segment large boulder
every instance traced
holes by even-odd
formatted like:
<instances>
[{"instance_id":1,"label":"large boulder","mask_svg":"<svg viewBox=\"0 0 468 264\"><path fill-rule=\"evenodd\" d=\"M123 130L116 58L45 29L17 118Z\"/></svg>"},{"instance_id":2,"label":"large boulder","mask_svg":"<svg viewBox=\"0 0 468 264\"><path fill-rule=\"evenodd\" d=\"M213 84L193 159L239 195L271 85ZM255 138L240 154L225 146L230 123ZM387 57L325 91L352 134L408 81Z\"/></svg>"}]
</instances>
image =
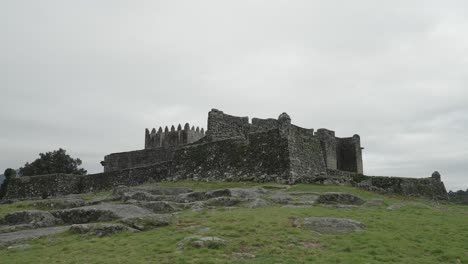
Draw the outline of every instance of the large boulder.
<instances>
[{"instance_id":1,"label":"large boulder","mask_svg":"<svg viewBox=\"0 0 468 264\"><path fill-rule=\"evenodd\" d=\"M269 197L269 200L274 203L282 204L286 204L290 203L293 199L292 196L285 192L279 191L277 191Z\"/></svg>"},{"instance_id":2,"label":"large boulder","mask_svg":"<svg viewBox=\"0 0 468 264\"><path fill-rule=\"evenodd\" d=\"M142 191L155 195L178 195L180 194L193 192L194 191L190 188L184 187L173 187L153 186L142 186L138 187L134 187L130 189L132 190L137 191Z\"/></svg>"},{"instance_id":3,"label":"large boulder","mask_svg":"<svg viewBox=\"0 0 468 264\"><path fill-rule=\"evenodd\" d=\"M68 230L70 226L59 226L55 227L51 227L34 229L17 231L8 233L0 234L0 247L10 244L18 243L24 241L35 239L42 237L51 235L64 232Z\"/></svg>"},{"instance_id":4,"label":"large boulder","mask_svg":"<svg viewBox=\"0 0 468 264\"><path fill-rule=\"evenodd\" d=\"M63 209L74 208L84 206L86 205L86 203L82 198L78 197L71 197L69 198L65 197L63 198L45 199L41 200L37 200L30 202L31 205L38 208L53 209Z\"/></svg>"},{"instance_id":5,"label":"large boulder","mask_svg":"<svg viewBox=\"0 0 468 264\"><path fill-rule=\"evenodd\" d=\"M316 217L315 217L310 218L296 219L294 222L294 226L302 228L307 229L323 234L345 234L362 231L366 226L366 225L360 222L351 219L341 218Z\"/></svg>"},{"instance_id":6,"label":"large boulder","mask_svg":"<svg viewBox=\"0 0 468 264\"><path fill-rule=\"evenodd\" d=\"M127 218L121 220L122 223L136 229L141 231L146 230L152 229L156 227L166 226L170 224L173 215L169 214L152 214L150 215L143 216L139 217Z\"/></svg>"},{"instance_id":7,"label":"large boulder","mask_svg":"<svg viewBox=\"0 0 468 264\"><path fill-rule=\"evenodd\" d=\"M325 193L321 194L317 200L318 203L325 204L335 204L354 205L360 205L364 203L365 201L359 197L352 194L347 193L335 192L327 192L329 193Z\"/></svg>"},{"instance_id":8,"label":"large boulder","mask_svg":"<svg viewBox=\"0 0 468 264\"><path fill-rule=\"evenodd\" d=\"M245 207L253 209L256 208L262 208L271 206L271 204L267 201L263 199L259 198L254 198L256 199L250 199L245 205Z\"/></svg>"},{"instance_id":9,"label":"large boulder","mask_svg":"<svg viewBox=\"0 0 468 264\"><path fill-rule=\"evenodd\" d=\"M204 192L192 192L190 193L186 193L177 195L175 199L176 202L183 203L187 203L191 202L202 201L208 199L206 193ZM212 193L210 194L211 198L214 197L215 194Z\"/></svg>"},{"instance_id":10,"label":"large boulder","mask_svg":"<svg viewBox=\"0 0 468 264\"><path fill-rule=\"evenodd\" d=\"M248 198L250 199L259 198L268 193L268 191L263 188L259 187L255 187L251 188L229 188L230 193L232 197L243 198Z\"/></svg>"},{"instance_id":11,"label":"large boulder","mask_svg":"<svg viewBox=\"0 0 468 264\"><path fill-rule=\"evenodd\" d=\"M88 206L57 211L51 213L56 217L62 219L65 223L80 224L94 222L113 221L111 220L126 218L143 216L148 215L153 213L148 210L135 205L127 204L99 204L101 205Z\"/></svg>"},{"instance_id":12,"label":"large boulder","mask_svg":"<svg viewBox=\"0 0 468 264\"><path fill-rule=\"evenodd\" d=\"M236 205L244 201L243 200L243 199L232 197L214 197L216 198L212 198L206 201L206 204L210 206L221 206L228 207Z\"/></svg>"},{"instance_id":13,"label":"large boulder","mask_svg":"<svg viewBox=\"0 0 468 264\"><path fill-rule=\"evenodd\" d=\"M70 231L74 233L90 235L99 237L112 235L123 232L128 231L132 232L136 232L137 230L129 227L122 224L108 223L95 223L91 224L75 224L70 227Z\"/></svg>"},{"instance_id":14,"label":"large boulder","mask_svg":"<svg viewBox=\"0 0 468 264\"><path fill-rule=\"evenodd\" d=\"M147 201L160 201L169 200L173 200L175 199L171 196L160 195L156 195L143 191L130 191L124 193L120 196L122 200L126 201L130 200Z\"/></svg>"},{"instance_id":15,"label":"large boulder","mask_svg":"<svg viewBox=\"0 0 468 264\"><path fill-rule=\"evenodd\" d=\"M227 244L229 242L228 241L218 237L208 237L196 236L192 236L184 239L180 242L179 241L178 247L180 248L184 248L187 246L191 246L197 248L202 248L217 249Z\"/></svg>"},{"instance_id":16,"label":"large boulder","mask_svg":"<svg viewBox=\"0 0 468 264\"><path fill-rule=\"evenodd\" d=\"M51 213L45 211L31 210L25 211L19 211L7 214L0 222L7 225L27 225L35 228L44 227L49 227L57 225L63 222L59 219L55 218Z\"/></svg>"},{"instance_id":17,"label":"large boulder","mask_svg":"<svg viewBox=\"0 0 468 264\"><path fill-rule=\"evenodd\" d=\"M164 201L141 201L136 203L139 206L150 210L156 213L169 213L173 212L180 211L179 207L175 206L175 203Z\"/></svg>"}]
</instances>

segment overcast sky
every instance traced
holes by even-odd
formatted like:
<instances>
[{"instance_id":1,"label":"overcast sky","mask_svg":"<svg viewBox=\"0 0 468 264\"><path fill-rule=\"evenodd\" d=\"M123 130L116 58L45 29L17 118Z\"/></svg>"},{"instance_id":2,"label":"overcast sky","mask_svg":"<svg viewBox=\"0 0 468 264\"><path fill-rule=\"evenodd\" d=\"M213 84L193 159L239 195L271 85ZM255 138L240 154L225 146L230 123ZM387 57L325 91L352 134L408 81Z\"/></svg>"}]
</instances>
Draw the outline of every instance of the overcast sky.
<instances>
[{"instance_id":1,"label":"overcast sky","mask_svg":"<svg viewBox=\"0 0 468 264\"><path fill-rule=\"evenodd\" d=\"M206 128L207 112L213 107L233 115L265 118L276 117L282 112L288 112L294 124L308 128L328 128L336 131L337 136L361 135L365 174L413 177L429 177L434 170L439 170L449 190L468 189L468 3L464 1L375 1L332 1L272 1L220 1L58 0L0 0L0 173L9 167L16 168L38 157L38 153L64 148L73 156L81 158L88 172L102 172L100 162L106 154L144 148L144 129L187 122Z\"/></svg>"}]
</instances>

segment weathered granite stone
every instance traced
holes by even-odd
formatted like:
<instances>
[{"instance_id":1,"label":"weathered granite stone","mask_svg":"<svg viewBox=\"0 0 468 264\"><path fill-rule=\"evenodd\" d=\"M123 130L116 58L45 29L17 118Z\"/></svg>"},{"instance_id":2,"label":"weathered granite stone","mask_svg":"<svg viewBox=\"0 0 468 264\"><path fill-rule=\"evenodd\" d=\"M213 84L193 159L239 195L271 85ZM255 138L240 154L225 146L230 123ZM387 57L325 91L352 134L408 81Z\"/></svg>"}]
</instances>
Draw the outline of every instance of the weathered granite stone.
<instances>
[{"instance_id":1,"label":"weathered granite stone","mask_svg":"<svg viewBox=\"0 0 468 264\"><path fill-rule=\"evenodd\" d=\"M360 222L351 219L341 218L314 217L310 217L312 218L297 219L294 221L294 225L305 229L309 229L322 234L345 234L362 231L366 226L366 225Z\"/></svg>"},{"instance_id":2,"label":"weathered granite stone","mask_svg":"<svg viewBox=\"0 0 468 264\"><path fill-rule=\"evenodd\" d=\"M35 228L44 227L49 227L57 225L62 223L59 219L55 218L51 213L45 211L31 210L25 211L19 211L10 213L4 216L2 223L9 225L17 225L26 224L30 225Z\"/></svg>"},{"instance_id":3,"label":"weathered granite stone","mask_svg":"<svg viewBox=\"0 0 468 264\"><path fill-rule=\"evenodd\" d=\"M70 231L74 233L80 234L84 234L93 236L97 236L99 237L112 235L127 231L134 232L138 231L137 230L122 224L108 223L94 223L92 224L75 224L70 227Z\"/></svg>"},{"instance_id":4,"label":"weathered granite stone","mask_svg":"<svg viewBox=\"0 0 468 264\"><path fill-rule=\"evenodd\" d=\"M150 210L156 213L170 213L175 212L180 210L175 204L170 202L164 201L140 201L135 204L139 206Z\"/></svg>"},{"instance_id":5,"label":"weathered granite stone","mask_svg":"<svg viewBox=\"0 0 468 264\"><path fill-rule=\"evenodd\" d=\"M118 196L123 196L126 192L130 192L130 190L131 190L129 186L121 185L120 185L116 187L112 190L112 194Z\"/></svg>"},{"instance_id":6,"label":"weathered granite stone","mask_svg":"<svg viewBox=\"0 0 468 264\"><path fill-rule=\"evenodd\" d=\"M161 195L154 195L147 192L141 191L130 191L124 193L120 196L123 201L133 200L144 201L158 201L169 200L174 199L167 196Z\"/></svg>"},{"instance_id":7,"label":"weathered granite stone","mask_svg":"<svg viewBox=\"0 0 468 264\"><path fill-rule=\"evenodd\" d=\"M152 214L144 216L129 218L122 219L121 222L131 227L142 231L152 229L156 227L166 226L170 224L173 215L167 214Z\"/></svg>"},{"instance_id":8,"label":"weathered granite stone","mask_svg":"<svg viewBox=\"0 0 468 264\"><path fill-rule=\"evenodd\" d=\"M236 260L241 260L254 259L256 256L254 254L243 252L235 252L232 254L232 258Z\"/></svg>"},{"instance_id":9,"label":"weathered granite stone","mask_svg":"<svg viewBox=\"0 0 468 264\"><path fill-rule=\"evenodd\" d=\"M289 205L284 205L280 207L283 208L287 208L300 209L311 208L314 206L310 205L295 205L287 204Z\"/></svg>"},{"instance_id":10,"label":"weathered granite stone","mask_svg":"<svg viewBox=\"0 0 468 264\"><path fill-rule=\"evenodd\" d=\"M8 233L0 234L0 247L7 245L21 242L38 238L55 234L64 232L68 230L70 226L60 226L56 227L51 227L34 229L17 231Z\"/></svg>"},{"instance_id":11,"label":"weathered granite stone","mask_svg":"<svg viewBox=\"0 0 468 264\"><path fill-rule=\"evenodd\" d=\"M101 204L99 205L82 207L62 210L51 213L56 217L62 219L66 223L74 224L78 224L94 222L98 222L111 221L117 219L127 218L132 217L137 217L152 214L149 210L133 205L127 204Z\"/></svg>"},{"instance_id":12,"label":"weathered granite stone","mask_svg":"<svg viewBox=\"0 0 468 264\"><path fill-rule=\"evenodd\" d=\"M138 187L134 187L129 190L137 191L141 191L149 193L155 195L176 195L180 194L193 192L194 191L190 188L184 187L174 187L154 186L142 186Z\"/></svg>"},{"instance_id":13,"label":"weathered granite stone","mask_svg":"<svg viewBox=\"0 0 468 264\"><path fill-rule=\"evenodd\" d=\"M330 192L328 193L324 193L320 195L317 201L318 203L325 204L334 204L353 205L360 205L364 203L365 201L359 197L356 196L348 193Z\"/></svg>"},{"instance_id":14,"label":"weathered granite stone","mask_svg":"<svg viewBox=\"0 0 468 264\"><path fill-rule=\"evenodd\" d=\"M204 196L205 196L206 199L209 199L219 197L230 197L231 195L231 190L229 189L223 189L219 190L212 190L205 192Z\"/></svg>"},{"instance_id":15,"label":"weathered granite stone","mask_svg":"<svg viewBox=\"0 0 468 264\"><path fill-rule=\"evenodd\" d=\"M230 194L230 196L240 198L251 198L249 199L257 198L261 198L262 196L267 194L268 192L267 190L261 187L255 187L251 188L229 188Z\"/></svg>"},{"instance_id":16,"label":"weathered granite stone","mask_svg":"<svg viewBox=\"0 0 468 264\"><path fill-rule=\"evenodd\" d=\"M175 200L176 202L185 203L200 201L206 200L207 198L205 192L190 192L192 193L187 193L181 194L176 196Z\"/></svg>"},{"instance_id":17,"label":"weathered granite stone","mask_svg":"<svg viewBox=\"0 0 468 264\"><path fill-rule=\"evenodd\" d=\"M228 241L218 237L208 237L196 236L192 236L186 238L179 242L178 247L180 248L184 248L188 245L189 245L196 248L203 248L216 249L225 245L229 242Z\"/></svg>"},{"instance_id":18,"label":"weathered granite stone","mask_svg":"<svg viewBox=\"0 0 468 264\"><path fill-rule=\"evenodd\" d=\"M84 206L87 204L86 203L82 198L78 197L74 197L68 198L69 197L65 197L63 198L47 199L41 200L37 200L30 202L31 205L38 208L53 209L65 209L79 207Z\"/></svg>"},{"instance_id":19,"label":"weathered granite stone","mask_svg":"<svg viewBox=\"0 0 468 264\"><path fill-rule=\"evenodd\" d=\"M206 202L207 205L212 206L222 206L227 207L237 205L244 201L243 199L232 197L216 197L214 198L208 199Z\"/></svg>"},{"instance_id":20,"label":"weathered granite stone","mask_svg":"<svg viewBox=\"0 0 468 264\"><path fill-rule=\"evenodd\" d=\"M6 249L11 250L23 250L28 249L32 247L30 244L20 244L18 245L10 246Z\"/></svg>"},{"instance_id":21,"label":"weathered granite stone","mask_svg":"<svg viewBox=\"0 0 468 264\"><path fill-rule=\"evenodd\" d=\"M245 205L245 207L254 209L255 208L262 208L271 206L271 204L267 201L263 199L259 198L253 198L255 199L250 199Z\"/></svg>"},{"instance_id":22,"label":"weathered granite stone","mask_svg":"<svg viewBox=\"0 0 468 264\"><path fill-rule=\"evenodd\" d=\"M293 199L289 194L285 192L279 192L275 192L275 193L269 197L269 200L273 202L274 203L282 204L286 204L290 203Z\"/></svg>"}]
</instances>

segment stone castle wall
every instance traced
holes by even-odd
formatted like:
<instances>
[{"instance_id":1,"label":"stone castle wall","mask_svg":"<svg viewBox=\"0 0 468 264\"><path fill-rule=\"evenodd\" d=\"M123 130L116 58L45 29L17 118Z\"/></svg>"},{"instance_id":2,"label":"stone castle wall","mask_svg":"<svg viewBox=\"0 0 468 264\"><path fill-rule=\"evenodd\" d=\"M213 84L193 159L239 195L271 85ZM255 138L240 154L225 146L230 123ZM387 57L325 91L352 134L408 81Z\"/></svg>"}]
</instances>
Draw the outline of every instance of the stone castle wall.
<instances>
[{"instance_id":1,"label":"stone castle wall","mask_svg":"<svg viewBox=\"0 0 468 264\"><path fill-rule=\"evenodd\" d=\"M147 129L145 135L145 149L127 152L115 153L106 156L103 161L104 173L83 176L69 175L50 175L18 178L13 180L7 192L7 198L18 198L62 195L74 193L105 190L117 185L133 185L164 180L237 181L273 182L290 184L299 183L329 183L353 185L374 191L410 196L421 196L442 199L446 192L443 184L438 177L418 179L391 177L371 177L363 175L362 150L359 136L344 138L337 138L334 131L323 129L314 130L302 128L292 124L291 119L285 112L276 119L264 119L254 118L250 124L248 117L237 117L225 114L221 111L214 109L209 112L207 132L185 125L183 130L179 124L177 131L173 125L170 132L167 126L164 132L161 127L157 133L155 129L150 133Z\"/></svg>"},{"instance_id":2,"label":"stone castle wall","mask_svg":"<svg viewBox=\"0 0 468 264\"><path fill-rule=\"evenodd\" d=\"M322 152L320 139L314 135L314 129L306 129L291 125L287 134L289 155L291 170L290 183L303 182L310 182L321 175L326 174L327 167Z\"/></svg>"},{"instance_id":3,"label":"stone castle wall","mask_svg":"<svg viewBox=\"0 0 468 264\"><path fill-rule=\"evenodd\" d=\"M168 177L170 173L170 163L163 163L155 165L117 171L85 175L54 174L24 177L20 177L11 179L4 199L14 199L41 198L56 196L62 196L66 195L109 190L120 185L133 186L151 182L159 182Z\"/></svg>"},{"instance_id":4,"label":"stone castle wall","mask_svg":"<svg viewBox=\"0 0 468 264\"><path fill-rule=\"evenodd\" d=\"M335 136L335 132L330 130L324 129L318 129L316 133L316 135L318 138L320 142L321 149L323 154L324 160L328 169L336 170L337 168L337 140Z\"/></svg>"},{"instance_id":5,"label":"stone castle wall","mask_svg":"<svg viewBox=\"0 0 468 264\"><path fill-rule=\"evenodd\" d=\"M361 174L353 175L352 185L371 191L386 194L393 194L410 197L422 197L435 200L448 200L447 192L444 185L439 176L433 176L426 178L409 178L399 177L377 176L366 176Z\"/></svg>"},{"instance_id":6,"label":"stone castle wall","mask_svg":"<svg viewBox=\"0 0 468 264\"><path fill-rule=\"evenodd\" d=\"M246 138L249 131L250 126L248 117L238 117L225 114L223 112L216 109L212 109L208 115L208 126L205 141L213 141L225 139L236 138Z\"/></svg>"},{"instance_id":7,"label":"stone castle wall","mask_svg":"<svg viewBox=\"0 0 468 264\"><path fill-rule=\"evenodd\" d=\"M247 135L247 139L239 138L234 138L221 140L199 144L190 145L176 150L173 161L173 175L170 177L174 180L242 181L264 181L287 182L289 177L289 156L287 140L281 137L278 130L270 130L265 132L253 133Z\"/></svg>"}]
</instances>

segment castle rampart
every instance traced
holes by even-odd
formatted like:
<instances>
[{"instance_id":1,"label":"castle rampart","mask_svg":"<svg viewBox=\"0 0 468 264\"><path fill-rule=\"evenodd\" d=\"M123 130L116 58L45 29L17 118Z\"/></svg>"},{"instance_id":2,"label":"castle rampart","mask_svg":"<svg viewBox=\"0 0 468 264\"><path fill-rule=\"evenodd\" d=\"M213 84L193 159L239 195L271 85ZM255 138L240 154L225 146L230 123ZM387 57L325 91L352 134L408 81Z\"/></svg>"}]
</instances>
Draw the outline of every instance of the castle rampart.
<instances>
[{"instance_id":1,"label":"castle rampart","mask_svg":"<svg viewBox=\"0 0 468 264\"><path fill-rule=\"evenodd\" d=\"M344 138L336 137L334 131L321 128L316 131L294 125L289 115L283 113L276 119L265 119L253 118L251 124L248 117L237 117L225 114L221 111L214 109L208 113L208 131L185 124L183 129L181 125L168 127L145 131L145 148L141 150L109 154L103 160L104 173L81 176L73 176L53 175L21 178L10 183L12 190L8 186L7 198L14 198L47 195L61 195L88 191L109 189L119 184L132 185L155 181L197 180L204 181L240 181L273 182L290 184L299 183L330 183L354 185L374 191L412 196L420 196L443 200L446 193L444 185L440 180L440 174L430 178L418 179L391 177L372 177L363 175L362 150L359 135Z\"/></svg>"},{"instance_id":2,"label":"castle rampart","mask_svg":"<svg viewBox=\"0 0 468 264\"><path fill-rule=\"evenodd\" d=\"M180 123L176 130L173 124L170 129L166 126L164 130L160 126L157 132L154 127L151 132L147 129L145 131L145 149L148 149L162 147L170 147L184 145L192 143L204 137L205 135L204 129L196 128L194 127L190 128L190 126L187 122L182 130Z\"/></svg>"}]
</instances>

